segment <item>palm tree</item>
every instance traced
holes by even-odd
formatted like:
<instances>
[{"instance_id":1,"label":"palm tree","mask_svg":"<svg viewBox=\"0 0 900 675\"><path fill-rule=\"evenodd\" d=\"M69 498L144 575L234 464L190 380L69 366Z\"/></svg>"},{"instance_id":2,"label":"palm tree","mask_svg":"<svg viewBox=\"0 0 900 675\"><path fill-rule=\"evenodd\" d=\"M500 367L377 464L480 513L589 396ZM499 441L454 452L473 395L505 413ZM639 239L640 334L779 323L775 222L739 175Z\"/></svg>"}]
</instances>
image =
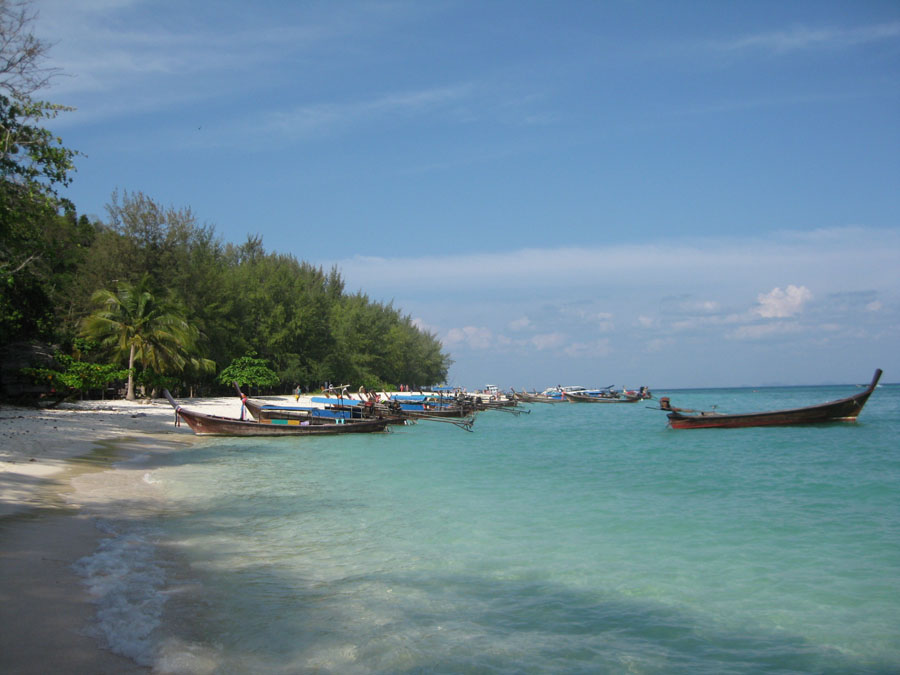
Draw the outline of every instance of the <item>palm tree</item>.
<instances>
[{"instance_id":1,"label":"palm tree","mask_svg":"<svg viewBox=\"0 0 900 675\"><path fill-rule=\"evenodd\" d=\"M187 321L173 304L157 300L150 290L149 277L145 277L136 284L121 283L116 292L100 289L91 297L96 310L83 320L82 329L83 335L99 340L102 345L112 350L116 358L123 358L127 353L129 370L126 399L135 401L134 386L134 368L136 360L160 374L168 371L180 372L190 360L190 352L195 348L200 332ZM207 368L213 363L202 358L201 362Z\"/></svg>"}]
</instances>

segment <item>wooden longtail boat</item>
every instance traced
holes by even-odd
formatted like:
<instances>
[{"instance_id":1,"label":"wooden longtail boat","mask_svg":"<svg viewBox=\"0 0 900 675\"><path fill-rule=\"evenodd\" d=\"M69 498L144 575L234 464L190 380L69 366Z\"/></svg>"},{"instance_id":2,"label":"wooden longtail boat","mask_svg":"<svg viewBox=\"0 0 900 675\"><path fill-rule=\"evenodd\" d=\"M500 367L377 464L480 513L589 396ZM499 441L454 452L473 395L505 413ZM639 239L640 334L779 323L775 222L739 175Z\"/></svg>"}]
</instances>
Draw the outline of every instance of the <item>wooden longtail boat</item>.
<instances>
[{"instance_id":1,"label":"wooden longtail boat","mask_svg":"<svg viewBox=\"0 0 900 675\"><path fill-rule=\"evenodd\" d=\"M734 428L812 424L847 421L855 421L877 385L882 373L882 369L876 369L872 381L865 390L852 396L814 406L776 411L738 414L726 414L711 412L702 412L691 415L685 411L674 410L668 414L669 424L673 429L706 428Z\"/></svg>"},{"instance_id":2,"label":"wooden longtail boat","mask_svg":"<svg viewBox=\"0 0 900 675\"><path fill-rule=\"evenodd\" d=\"M566 401L577 403L634 403L642 400L642 396L598 396L587 394L565 392L563 395Z\"/></svg>"},{"instance_id":3,"label":"wooden longtail boat","mask_svg":"<svg viewBox=\"0 0 900 675\"><path fill-rule=\"evenodd\" d=\"M476 411L494 411L508 413L517 416L524 414L530 414L531 410L519 405L519 401L514 398L490 401L485 401L476 397L472 401Z\"/></svg>"},{"instance_id":4,"label":"wooden longtail boat","mask_svg":"<svg viewBox=\"0 0 900 675\"><path fill-rule=\"evenodd\" d=\"M480 410L502 409L513 408L517 406L518 402L516 398L500 398L492 400L486 400L475 396L472 400L475 409Z\"/></svg>"},{"instance_id":5,"label":"wooden longtail boat","mask_svg":"<svg viewBox=\"0 0 900 675\"><path fill-rule=\"evenodd\" d=\"M560 403L566 401L561 397L553 397L535 393L520 392L512 391L517 400L526 403Z\"/></svg>"},{"instance_id":6,"label":"wooden longtail boat","mask_svg":"<svg viewBox=\"0 0 900 675\"><path fill-rule=\"evenodd\" d=\"M238 384L234 384L244 406L253 417L260 421L274 423L284 423L276 420L308 420L313 424L355 424L373 419L382 420L391 425L415 425L419 420L448 422L470 432L474 423L474 410L467 415L460 415L457 409L431 412L403 410L380 403L368 407L366 400L357 400L350 397L329 398L325 397L313 397L312 402L325 404L327 408L317 408L298 406L266 406L247 398L240 390Z\"/></svg>"},{"instance_id":7,"label":"wooden longtail boat","mask_svg":"<svg viewBox=\"0 0 900 675\"><path fill-rule=\"evenodd\" d=\"M459 405L455 403L442 405L438 403L426 401L419 403L408 402L401 400L389 398L378 403L375 408L389 414L402 414L412 418L432 417L465 418L471 416L475 411L474 405L465 403Z\"/></svg>"},{"instance_id":8,"label":"wooden longtail boat","mask_svg":"<svg viewBox=\"0 0 900 675\"><path fill-rule=\"evenodd\" d=\"M243 406L255 420L273 422L279 420L290 420L309 421L313 424L354 424L362 420L383 419L389 424L403 424L407 421L404 416L387 414L380 410L376 410L371 407L356 405L334 405L323 408L308 406L286 406L265 404L248 398L238 390Z\"/></svg>"},{"instance_id":9,"label":"wooden longtail boat","mask_svg":"<svg viewBox=\"0 0 900 675\"><path fill-rule=\"evenodd\" d=\"M474 405L465 401L460 402L455 398L436 397L432 395L398 395L391 397L384 392L374 404L373 409L374 414L390 418L399 417L414 423L420 420L429 421L445 421L468 431L472 430L475 413ZM342 394L332 399L327 393L324 397L313 397L311 402L331 406L344 406L349 407L366 406L370 399L360 400L353 399L352 394Z\"/></svg>"},{"instance_id":10,"label":"wooden longtail boat","mask_svg":"<svg viewBox=\"0 0 900 675\"><path fill-rule=\"evenodd\" d=\"M164 395L175 410L177 417L186 422L196 435L247 436L311 436L384 431L388 421L380 419L362 420L345 423L336 423L314 418L309 420L289 419L262 421L244 420L213 415L187 410L178 404L172 397L168 390L164 390Z\"/></svg>"}]
</instances>

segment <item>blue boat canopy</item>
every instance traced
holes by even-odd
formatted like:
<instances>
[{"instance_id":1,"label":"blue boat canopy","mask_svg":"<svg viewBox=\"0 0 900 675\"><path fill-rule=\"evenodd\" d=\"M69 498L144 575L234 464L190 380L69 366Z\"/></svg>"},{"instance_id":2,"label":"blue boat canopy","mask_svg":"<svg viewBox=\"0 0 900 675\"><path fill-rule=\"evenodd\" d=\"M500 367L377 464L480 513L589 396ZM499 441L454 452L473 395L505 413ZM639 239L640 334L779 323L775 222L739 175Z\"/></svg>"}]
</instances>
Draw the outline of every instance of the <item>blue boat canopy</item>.
<instances>
[{"instance_id":1,"label":"blue boat canopy","mask_svg":"<svg viewBox=\"0 0 900 675\"><path fill-rule=\"evenodd\" d=\"M314 403L319 403L329 405L354 406L362 405L364 402L355 399L332 397L328 398L324 397L312 397L311 400Z\"/></svg>"}]
</instances>

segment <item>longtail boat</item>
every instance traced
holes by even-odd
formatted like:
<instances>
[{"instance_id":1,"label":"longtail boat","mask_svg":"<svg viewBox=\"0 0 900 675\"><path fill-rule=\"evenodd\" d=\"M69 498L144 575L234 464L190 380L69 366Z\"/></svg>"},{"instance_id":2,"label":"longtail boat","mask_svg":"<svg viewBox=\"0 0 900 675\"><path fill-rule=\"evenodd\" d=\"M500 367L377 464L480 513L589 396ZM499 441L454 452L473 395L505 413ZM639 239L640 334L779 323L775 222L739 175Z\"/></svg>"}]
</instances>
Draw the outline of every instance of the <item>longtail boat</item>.
<instances>
[{"instance_id":1,"label":"longtail boat","mask_svg":"<svg viewBox=\"0 0 900 675\"><path fill-rule=\"evenodd\" d=\"M517 398L504 398L486 399L475 396L477 397L472 397L473 404L477 410L483 410L502 409L515 408L518 404Z\"/></svg>"},{"instance_id":2,"label":"longtail boat","mask_svg":"<svg viewBox=\"0 0 900 675\"><path fill-rule=\"evenodd\" d=\"M530 414L531 410L519 405L519 401L515 398L486 401L474 396L473 403L476 411L496 411L511 414L517 416L524 414Z\"/></svg>"},{"instance_id":3,"label":"longtail boat","mask_svg":"<svg viewBox=\"0 0 900 675\"><path fill-rule=\"evenodd\" d=\"M333 409L355 408L361 406L370 407L373 414L393 420L399 417L411 424L420 420L427 421L444 421L455 425L470 432L474 423L475 408L472 402L460 401L456 398L447 398L424 394L414 395L396 395L390 398L385 391L380 395L360 395L360 400L354 399L352 394L346 393L345 389L339 394L333 388L331 397L327 391L323 397L312 397L311 402L328 406Z\"/></svg>"},{"instance_id":4,"label":"longtail boat","mask_svg":"<svg viewBox=\"0 0 900 675\"><path fill-rule=\"evenodd\" d=\"M420 408L416 410L404 410L395 402L389 405L384 403L369 404L370 399L353 399L352 394L341 395L337 398L323 397L312 397L311 401L325 406L324 408L299 406L274 406L261 404L246 397L241 391L238 385L234 383L243 405L256 420L272 423L284 423L279 420L298 420L302 422L308 420L313 424L356 424L374 419L382 420L391 425L413 425L420 421L448 422L468 431L472 431L475 412L470 408L467 415L461 415L458 408L426 411Z\"/></svg>"},{"instance_id":5,"label":"longtail boat","mask_svg":"<svg viewBox=\"0 0 900 675\"><path fill-rule=\"evenodd\" d=\"M313 418L308 420L292 419L275 419L258 421L237 419L202 413L185 409L174 400L168 390L164 390L165 397L175 410L177 418L182 420L198 435L243 436L311 436L384 431L388 422L382 419L360 420L345 423Z\"/></svg>"},{"instance_id":6,"label":"longtail boat","mask_svg":"<svg viewBox=\"0 0 900 675\"><path fill-rule=\"evenodd\" d=\"M472 431L476 413L475 409L471 407L460 407L428 409L422 408L414 409L402 406L396 401L391 401L387 403L379 403L377 409L391 415L399 415L414 422L423 421L446 422L468 431Z\"/></svg>"},{"instance_id":7,"label":"longtail boat","mask_svg":"<svg viewBox=\"0 0 900 675\"><path fill-rule=\"evenodd\" d=\"M577 403L634 403L642 400L643 396L632 396L604 395L600 396L574 392L564 392L563 395L566 401Z\"/></svg>"},{"instance_id":8,"label":"longtail boat","mask_svg":"<svg viewBox=\"0 0 900 675\"><path fill-rule=\"evenodd\" d=\"M355 423L360 420L377 419L385 419L390 424L404 424L406 420L405 416L389 414L373 405L367 405L368 401L358 401L352 398L328 399L329 403L323 407L311 406L275 405L263 403L249 398L241 390L239 385L235 381L233 384L244 408L256 421L291 420L310 421L315 424L332 423ZM313 401L321 402L326 399L313 398Z\"/></svg>"},{"instance_id":9,"label":"longtail boat","mask_svg":"<svg viewBox=\"0 0 900 675\"><path fill-rule=\"evenodd\" d=\"M342 390L333 387L323 392L323 396L315 396L311 398L312 403L319 404L332 408L350 408L359 406L374 407L374 411L383 413L424 414L431 416L466 417L474 411L475 407L473 403L459 397L447 397L431 393L389 395L385 392L379 395L372 392L365 394L361 392L358 399L343 386Z\"/></svg>"},{"instance_id":10,"label":"longtail boat","mask_svg":"<svg viewBox=\"0 0 900 675\"><path fill-rule=\"evenodd\" d=\"M520 392L512 391L516 399L524 403L561 403L566 400L561 397L553 397L542 394L534 393Z\"/></svg>"},{"instance_id":11,"label":"longtail boat","mask_svg":"<svg viewBox=\"0 0 900 675\"><path fill-rule=\"evenodd\" d=\"M443 402L432 400L413 401L395 397L384 399L376 405L376 409L395 414L403 414L413 418L434 417L467 418L475 412L475 405L464 400L461 404L449 399Z\"/></svg>"},{"instance_id":12,"label":"longtail boat","mask_svg":"<svg viewBox=\"0 0 900 675\"><path fill-rule=\"evenodd\" d=\"M865 390L852 396L822 404L799 408L775 411L737 414L726 414L714 412L703 412L691 413L666 406L660 409L671 410L668 415L669 425L674 429L707 428L734 428L814 424L833 422L850 422L855 421L880 380L882 369L876 369L872 381Z\"/></svg>"}]
</instances>

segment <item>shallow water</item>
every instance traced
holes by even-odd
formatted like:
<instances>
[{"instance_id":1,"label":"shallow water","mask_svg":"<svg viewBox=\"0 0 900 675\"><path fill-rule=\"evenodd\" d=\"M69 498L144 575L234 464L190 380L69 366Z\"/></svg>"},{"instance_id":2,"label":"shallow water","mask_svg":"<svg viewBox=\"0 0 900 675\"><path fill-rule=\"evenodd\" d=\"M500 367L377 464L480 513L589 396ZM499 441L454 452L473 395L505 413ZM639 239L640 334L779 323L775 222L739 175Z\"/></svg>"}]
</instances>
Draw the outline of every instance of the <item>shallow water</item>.
<instances>
[{"instance_id":1,"label":"shallow water","mask_svg":"<svg viewBox=\"0 0 900 675\"><path fill-rule=\"evenodd\" d=\"M143 483L162 497L153 516L109 524L116 536L84 565L89 576L110 575L103 565L135 570L134 602L119 610L145 637L110 626L109 643L141 662L181 672L469 673L597 673L897 672L900 668L900 430L900 387L886 385L875 391L857 424L741 430L670 430L662 412L647 410L647 405L534 404L527 415L481 412L471 435L450 425L422 423L390 433L313 439L211 439L165 456L139 472ZM679 407L760 410L808 405L855 393L851 387L662 391Z\"/></svg>"}]
</instances>

